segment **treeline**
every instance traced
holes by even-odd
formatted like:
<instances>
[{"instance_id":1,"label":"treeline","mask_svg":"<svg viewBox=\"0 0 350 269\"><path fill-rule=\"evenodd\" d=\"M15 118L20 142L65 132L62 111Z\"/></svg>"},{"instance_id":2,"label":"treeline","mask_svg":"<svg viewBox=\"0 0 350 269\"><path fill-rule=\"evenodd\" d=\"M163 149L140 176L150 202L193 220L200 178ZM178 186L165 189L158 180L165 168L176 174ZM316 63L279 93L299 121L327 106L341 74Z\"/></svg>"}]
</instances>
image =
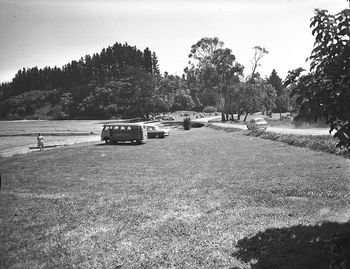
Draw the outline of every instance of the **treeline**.
<instances>
[{"instance_id":1,"label":"treeline","mask_svg":"<svg viewBox=\"0 0 350 269\"><path fill-rule=\"evenodd\" d=\"M78 61L73 61L61 67L46 67L40 70L36 67L19 70L10 83L2 83L0 87L0 117L11 119L23 118L33 113L37 108L41 108L45 104L55 108L49 113L57 118L91 117L84 112L90 110L84 108L84 104L89 96L94 96L98 90L108 85L114 85L113 82L119 82L125 88L123 92L135 90L140 87L140 83L136 83L137 79L149 80L159 74L158 60L156 54L147 48L142 51L125 43L125 44L116 43L111 47L105 48L99 53L84 56Z\"/></svg>"},{"instance_id":2,"label":"treeline","mask_svg":"<svg viewBox=\"0 0 350 269\"><path fill-rule=\"evenodd\" d=\"M78 61L74 61L60 68L55 67L20 69L10 83L2 83L0 87L0 119L40 118L44 115L54 119L81 119L85 118L98 119L117 117L139 117L148 118L151 113L164 112L176 110L202 110L206 107L213 107L222 112L222 120L232 119L237 114L239 120L242 114L245 120L248 114L259 111L278 112L294 111L300 120L316 121L320 118L330 124L331 130L336 130L342 145L350 147L350 96L349 92L350 78L350 10L346 9L334 16L323 10L316 10L310 26L315 37L314 49L310 56L311 71L305 75L302 68L291 71L283 84L275 69L269 77L263 78L259 75L258 68L261 64L261 60L269 51L256 45L253 49L251 73L244 77L243 73L244 67L236 61L235 55L217 38L203 38L191 47L189 58L189 64L185 69L182 77L159 73L157 54L147 48L142 51L127 44L116 44L92 55L87 55Z\"/></svg>"},{"instance_id":3,"label":"treeline","mask_svg":"<svg viewBox=\"0 0 350 269\"><path fill-rule=\"evenodd\" d=\"M282 86L282 80L274 69L269 78L262 79L257 72L254 90L247 89L245 79L241 77L225 91L225 105L221 101L222 97L218 90L213 77L207 72L204 79L197 77L187 68L182 77L166 74L160 74L156 53L151 51L147 48L143 51L125 44L116 44L91 56L87 55L78 61L74 61L61 67L37 69L37 67L19 70L11 82L1 84L0 91L1 100L0 105L0 118L5 119L42 118L46 116L53 119L100 119L116 117L139 117L148 118L150 113L165 112L179 110L202 110L208 106L215 107L226 115L236 113L240 114L262 110L285 112L290 104L287 94Z\"/></svg>"}]
</instances>

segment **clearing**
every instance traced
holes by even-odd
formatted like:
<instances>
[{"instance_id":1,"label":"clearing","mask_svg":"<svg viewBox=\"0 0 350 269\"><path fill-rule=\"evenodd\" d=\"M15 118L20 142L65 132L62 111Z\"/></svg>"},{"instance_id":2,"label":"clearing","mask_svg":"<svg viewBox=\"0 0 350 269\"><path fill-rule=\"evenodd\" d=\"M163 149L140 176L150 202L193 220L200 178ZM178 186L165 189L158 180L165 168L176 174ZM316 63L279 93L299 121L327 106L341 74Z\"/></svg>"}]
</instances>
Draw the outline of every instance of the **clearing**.
<instances>
[{"instance_id":1,"label":"clearing","mask_svg":"<svg viewBox=\"0 0 350 269\"><path fill-rule=\"evenodd\" d=\"M334 233L348 231L350 215L349 197L350 187L350 160L337 156L231 132L218 131L208 128L185 130L175 128L166 139L153 139L141 146L117 145L105 145L98 142L81 144L0 159L2 182L0 194L0 268L225 268L308 268L327 269L331 258L326 240L331 239Z\"/></svg>"}]
</instances>

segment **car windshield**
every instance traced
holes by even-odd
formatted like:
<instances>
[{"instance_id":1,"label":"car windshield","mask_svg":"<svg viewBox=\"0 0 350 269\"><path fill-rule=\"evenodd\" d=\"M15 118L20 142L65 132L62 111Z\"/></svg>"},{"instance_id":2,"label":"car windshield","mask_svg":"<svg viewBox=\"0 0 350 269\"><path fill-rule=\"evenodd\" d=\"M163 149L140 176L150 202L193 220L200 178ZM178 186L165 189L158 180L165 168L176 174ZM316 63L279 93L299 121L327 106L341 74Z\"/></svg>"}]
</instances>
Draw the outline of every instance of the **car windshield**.
<instances>
[{"instance_id":1,"label":"car windshield","mask_svg":"<svg viewBox=\"0 0 350 269\"><path fill-rule=\"evenodd\" d=\"M265 120L263 119L259 118L261 119L257 119L254 121L259 122L263 122Z\"/></svg>"}]
</instances>

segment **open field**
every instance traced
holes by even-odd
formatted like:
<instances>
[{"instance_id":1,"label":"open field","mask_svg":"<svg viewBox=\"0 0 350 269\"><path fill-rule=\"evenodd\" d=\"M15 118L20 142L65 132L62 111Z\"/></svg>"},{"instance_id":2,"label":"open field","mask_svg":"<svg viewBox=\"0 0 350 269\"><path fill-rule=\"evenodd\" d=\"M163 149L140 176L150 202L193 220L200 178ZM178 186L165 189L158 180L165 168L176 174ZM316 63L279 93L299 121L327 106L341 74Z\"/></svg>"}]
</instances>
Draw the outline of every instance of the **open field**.
<instances>
[{"instance_id":1,"label":"open field","mask_svg":"<svg viewBox=\"0 0 350 269\"><path fill-rule=\"evenodd\" d=\"M139 146L82 144L40 152L0 159L2 182L0 197L1 227L0 263L2 268L199 268L327 268L330 261L329 246L323 242L334 234L350 228L346 223L350 218L349 194L350 188L350 161L344 158L258 138L204 128L187 130L175 129L167 139L150 140L144 145Z\"/></svg>"}]
</instances>

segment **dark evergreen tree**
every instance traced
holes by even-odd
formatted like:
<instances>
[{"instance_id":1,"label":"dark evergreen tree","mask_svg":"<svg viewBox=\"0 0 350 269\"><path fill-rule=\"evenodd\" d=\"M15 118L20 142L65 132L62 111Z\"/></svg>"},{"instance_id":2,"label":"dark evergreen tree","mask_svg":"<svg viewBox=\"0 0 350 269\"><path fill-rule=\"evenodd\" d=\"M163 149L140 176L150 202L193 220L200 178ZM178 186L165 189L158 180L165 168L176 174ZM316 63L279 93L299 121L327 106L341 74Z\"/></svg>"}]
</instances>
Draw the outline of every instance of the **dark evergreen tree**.
<instances>
[{"instance_id":1,"label":"dark evergreen tree","mask_svg":"<svg viewBox=\"0 0 350 269\"><path fill-rule=\"evenodd\" d=\"M148 73L152 74L152 65L153 67L152 60L152 56L151 52L148 47L144 50L143 55L143 66Z\"/></svg>"},{"instance_id":2,"label":"dark evergreen tree","mask_svg":"<svg viewBox=\"0 0 350 269\"><path fill-rule=\"evenodd\" d=\"M267 80L267 83L272 85L275 89L277 96L279 96L283 94L283 85L282 80L278 75L275 69L273 69L271 74Z\"/></svg>"},{"instance_id":3,"label":"dark evergreen tree","mask_svg":"<svg viewBox=\"0 0 350 269\"><path fill-rule=\"evenodd\" d=\"M153 52L152 55L152 68L153 74L157 75L160 74L159 65L158 63L158 59L155 52Z\"/></svg>"}]
</instances>

